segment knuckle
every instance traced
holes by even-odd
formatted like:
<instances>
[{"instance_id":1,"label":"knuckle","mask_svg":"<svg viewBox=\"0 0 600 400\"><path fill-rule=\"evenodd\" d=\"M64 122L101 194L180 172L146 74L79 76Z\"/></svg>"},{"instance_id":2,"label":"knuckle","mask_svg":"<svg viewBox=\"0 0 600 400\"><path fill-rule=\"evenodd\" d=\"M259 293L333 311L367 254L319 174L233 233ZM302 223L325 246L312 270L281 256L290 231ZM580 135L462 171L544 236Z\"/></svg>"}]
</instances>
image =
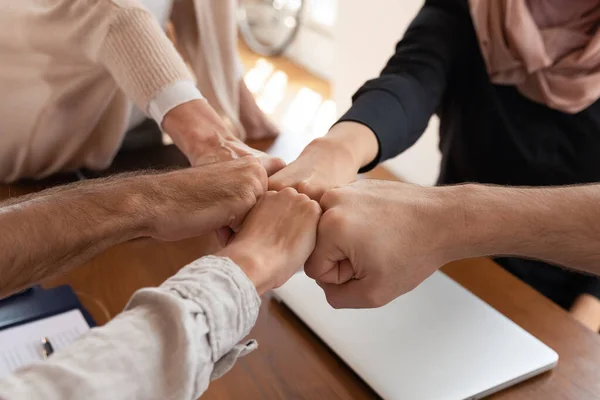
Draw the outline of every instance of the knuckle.
<instances>
[{"instance_id":1,"label":"knuckle","mask_svg":"<svg viewBox=\"0 0 600 400\"><path fill-rule=\"evenodd\" d=\"M327 231L341 232L342 234L346 230L348 223L347 218L343 212L343 211L338 208L331 208L323 213L321 221L320 229Z\"/></svg>"},{"instance_id":2,"label":"knuckle","mask_svg":"<svg viewBox=\"0 0 600 400\"><path fill-rule=\"evenodd\" d=\"M278 192L285 196L289 197L293 197L297 195L298 195L298 193L296 189L292 187L287 187Z\"/></svg>"},{"instance_id":3,"label":"knuckle","mask_svg":"<svg viewBox=\"0 0 600 400\"><path fill-rule=\"evenodd\" d=\"M263 194L263 198L266 200L270 201L274 200L272 199L277 196L278 192L271 190L269 190Z\"/></svg>"},{"instance_id":4,"label":"knuckle","mask_svg":"<svg viewBox=\"0 0 600 400\"><path fill-rule=\"evenodd\" d=\"M251 181L251 185L250 186L252 190L255 195L259 195L265 192L266 187L265 182L265 180L260 177L257 177Z\"/></svg>"},{"instance_id":5,"label":"knuckle","mask_svg":"<svg viewBox=\"0 0 600 400\"><path fill-rule=\"evenodd\" d=\"M312 190L313 186L311 182L306 180L299 182L297 185L298 192L305 194L307 194Z\"/></svg>"},{"instance_id":6,"label":"knuckle","mask_svg":"<svg viewBox=\"0 0 600 400\"><path fill-rule=\"evenodd\" d=\"M297 193L299 194L295 197L299 203L304 204L308 203L311 199L305 194L300 192Z\"/></svg>"},{"instance_id":7,"label":"knuckle","mask_svg":"<svg viewBox=\"0 0 600 400\"><path fill-rule=\"evenodd\" d=\"M266 188L265 181L262 176L258 175L251 175L246 177L242 185L240 185L240 189L239 191L243 197L250 197L255 198L259 196L264 193Z\"/></svg>"},{"instance_id":8,"label":"knuckle","mask_svg":"<svg viewBox=\"0 0 600 400\"><path fill-rule=\"evenodd\" d=\"M330 208L340 203L342 199L341 189L332 189L323 194L321 198L320 202L324 209L325 208Z\"/></svg>"},{"instance_id":9,"label":"knuckle","mask_svg":"<svg viewBox=\"0 0 600 400\"><path fill-rule=\"evenodd\" d=\"M315 215L320 215L322 211L320 206L319 203L314 200L310 200L308 203L308 206L307 206L310 212Z\"/></svg>"},{"instance_id":10,"label":"knuckle","mask_svg":"<svg viewBox=\"0 0 600 400\"><path fill-rule=\"evenodd\" d=\"M238 160L240 160L246 164L251 165L260 165L260 162L257 157L255 157L251 155L245 155Z\"/></svg>"},{"instance_id":11,"label":"knuckle","mask_svg":"<svg viewBox=\"0 0 600 400\"><path fill-rule=\"evenodd\" d=\"M288 186L281 180L276 178L271 178L268 180L268 184L269 190L276 191L282 190L283 189Z\"/></svg>"},{"instance_id":12,"label":"knuckle","mask_svg":"<svg viewBox=\"0 0 600 400\"><path fill-rule=\"evenodd\" d=\"M299 183L298 184L298 192L302 193L306 195L312 199L319 199L322 195L323 194L321 189L311 181L303 181Z\"/></svg>"},{"instance_id":13,"label":"knuckle","mask_svg":"<svg viewBox=\"0 0 600 400\"><path fill-rule=\"evenodd\" d=\"M261 165L260 161L255 157L249 156L251 157L244 157L248 159L248 160L245 164L246 169L250 174L260 176L265 175L266 177L266 172L265 168Z\"/></svg>"},{"instance_id":14,"label":"knuckle","mask_svg":"<svg viewBox=\"0 0 600 400\"><path fill-rule=\"evenodd\" d=\"M258 196L257 195L255 188L249 185L242 188L242 189L238 191L238 196L241 201L244 205L245 206L253 206L256 202Z\"/></svg>"}]
</instances>

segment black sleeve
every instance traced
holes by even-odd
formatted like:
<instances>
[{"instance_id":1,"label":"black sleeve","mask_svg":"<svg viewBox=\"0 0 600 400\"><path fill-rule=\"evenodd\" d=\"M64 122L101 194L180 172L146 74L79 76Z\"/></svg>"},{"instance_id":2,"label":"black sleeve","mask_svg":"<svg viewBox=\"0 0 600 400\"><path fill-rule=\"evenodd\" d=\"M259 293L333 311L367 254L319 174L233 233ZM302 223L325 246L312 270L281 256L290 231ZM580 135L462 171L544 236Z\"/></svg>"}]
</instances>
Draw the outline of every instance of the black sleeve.
<instances>
[{"instance_id":1,"label":"black sleeve","mask_svg":"<svg viewBox=\"0 0 600 400\"><path fill-rule=\"evenodd\" d=\"M354 121L368 126L375 134L379 143L379 153L373 162L362 168L360 172L368 171L384 160L394 157L414 144L424 131L431 116L435 111L443 95L453 62L459 57L466 42L465 35L472 30L467 1L451 0L427 0L396 47L395 53L389 61L378 78L366 82L353 96L353 105L339 121Z\"/></svg>"}]
</instances>

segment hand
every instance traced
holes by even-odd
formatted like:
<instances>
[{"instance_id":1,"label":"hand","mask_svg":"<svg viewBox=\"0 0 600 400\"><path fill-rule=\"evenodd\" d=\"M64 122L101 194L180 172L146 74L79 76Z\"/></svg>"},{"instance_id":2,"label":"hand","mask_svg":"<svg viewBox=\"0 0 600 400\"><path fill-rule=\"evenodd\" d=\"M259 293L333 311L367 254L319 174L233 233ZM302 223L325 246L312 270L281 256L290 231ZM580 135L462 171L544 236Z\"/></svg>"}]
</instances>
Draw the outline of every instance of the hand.
<instances>
[{"instance_id":1,"label":"hand","mask_svg":"<svg viewBox=\"0 0 600 400\"><path fill-rule=\"evenodd\" d=\"M322 198L320 203L324 213L319 224L316 248L305 265L307 275L315 279L324 290L328 301L334 308L367 308L383 306L397 297L413 289L442 265L454 259L449 245L458 233L454 223L456 216L453 208L443 208L444 188L426 188L386 181L360 180L346 186L329 191Z\"/></svg>"},{"instance_id":2,"label":"hand","mask_svg":"<svg viewBox=\"0 0 600 400\"><path fill-rule=\"evenodd\" d=\"M259 159L250 156L235 160L176 171L166 174L142 176L143 184L139 186L140 197L137 209L148 214L150 222L150 231L148 235L161 240L171 241L198 236L226 227L234 231L238 230L247 214L256 203L258 198L267 190L267 173Z\"/></svg>"},{"instance_id":3,"label":"hand","mask_svg":"<svg viewBox=\"0 0 600 400\"><path fill-rule=\"evenodd\" d=\"M326 136L315 140L306 147L297 160L274 175L269 180L269 190L280 190L286 187L292 187L318 201L326 191L335 187L348 183L354 179L359 169L373 160L377 156L378 145L375 135L366 126L352 122L342 122L335 125Z\"/></svg>"},{"instance_id":4,"label":"hand","mask_svg":"<svg viewBox=\"0 0 600 400\"><path fill-rule=\"evenodd\" d=\"M285 162L278 158L269 156L257 150L251 148L229 132L224 123L218 115L205 100L194 100L182 104L172 109L166 114L162 124L163 130L169 134L175 143L188 158L192 166L202 165L222 161L226 161L249 155L261 158L269 176L285 166Z\"/></svg>"},{"instance_id":5,"label":"hand","mask_svg":"<svg viewBox=\"0 0 600 400\"><path fill-rule=\"evenodd\" d=\"M309 199L306 195L298 194L294 189L288 188L278 192L268 192L260 198L257 204L247 217L240 231L228 246L221 250L217 255L230 258L239 265L253 282L260 294L270 289L278 287L285 283L303 264L314 249L317 225L322 212L318 203Z\"/></svg>"}]
</instances>

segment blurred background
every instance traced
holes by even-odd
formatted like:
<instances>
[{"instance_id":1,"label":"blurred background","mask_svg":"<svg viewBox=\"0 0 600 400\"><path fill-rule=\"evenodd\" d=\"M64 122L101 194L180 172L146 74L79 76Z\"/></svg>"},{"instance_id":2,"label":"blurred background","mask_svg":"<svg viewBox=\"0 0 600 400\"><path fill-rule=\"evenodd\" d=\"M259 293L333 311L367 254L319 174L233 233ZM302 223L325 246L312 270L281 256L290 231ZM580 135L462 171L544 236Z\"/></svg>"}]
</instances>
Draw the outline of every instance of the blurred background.
<instances>
[{"instance_id":1,"label":"blurred background","mask_svg":"<svg viewBox=\"0 0 600 400\"><path fill-rule=\"evenodd\" d=\"M256 97L260 108L285 132L296 132L295 139L302 142L325 134L332 123L348 109L353 93L367 80L377 76L394 49L395 45L422 4L422 0L371 0L367 8L363 0L239 0L238 23L240 30L240 54L246 70L245 82ZM426 185L435 184L439 171L440 153L438 149L437 117L433 117L426 132L413 147L396 158L385 163L384 167L401 180ZM286 154L287 162L292 157ZM274 153L281 153L274 147Z\"/></svg>"}]
</instances>

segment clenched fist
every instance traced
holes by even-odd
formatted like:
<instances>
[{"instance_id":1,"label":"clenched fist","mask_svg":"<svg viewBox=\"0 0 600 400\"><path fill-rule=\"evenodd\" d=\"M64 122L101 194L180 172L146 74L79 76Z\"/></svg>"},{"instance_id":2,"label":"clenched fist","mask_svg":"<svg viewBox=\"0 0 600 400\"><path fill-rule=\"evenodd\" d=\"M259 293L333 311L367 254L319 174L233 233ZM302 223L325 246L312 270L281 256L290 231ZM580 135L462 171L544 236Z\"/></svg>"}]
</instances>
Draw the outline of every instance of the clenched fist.
<instances>
[{"instance_id":1,"label":"clenched fist","mask_svg":"<svg viewBox=\"0 0 600 400\"><path fill-rule=\"evenodd\" d=\"M451 244L452 229L447 228L457 220L453 209L441 206L446 188L427 188L387 181L361 180L325 193L320 202L324 213L319 224L316 248L305 265L305 270L308 276L315 279L324 290L329 303L335 308L368 308L382 306L399 296L413 289L442 265L452 260L454 256Z\"/></svg>"},{"instance_id":2,"label":"clenched fist","mask_svg":"<svg viewBox=\"0 0 600 400\"><path fill-rule=\"evenodd\" d=\"M319 204L313 200L291 188L287 188L279 192L270 191L264 194L246 218L240 231L230 243L216 255L228 257L238 264L253 282L259 293L263 293L267 290L281 286L299 269L313 251L315 243L317 226L321 212Z\"/></svg>"},{"instance_id":3,"label":"clenched fist","mask_svg":"<svg viewBox=\"0 0 600 400\"><path fill-rule=\"evenodd\" d=\"M239 230L247 214L266 191L267 187L267 172L260 159L250 156L234 160L175 171L165 174L141 176L131 181L131 192L139 193L140 203L136 208L145 215L150 222L148 235L161 240L177 240L209 233L216 230L229 232Z\"/></svg>"}]
</instances>

